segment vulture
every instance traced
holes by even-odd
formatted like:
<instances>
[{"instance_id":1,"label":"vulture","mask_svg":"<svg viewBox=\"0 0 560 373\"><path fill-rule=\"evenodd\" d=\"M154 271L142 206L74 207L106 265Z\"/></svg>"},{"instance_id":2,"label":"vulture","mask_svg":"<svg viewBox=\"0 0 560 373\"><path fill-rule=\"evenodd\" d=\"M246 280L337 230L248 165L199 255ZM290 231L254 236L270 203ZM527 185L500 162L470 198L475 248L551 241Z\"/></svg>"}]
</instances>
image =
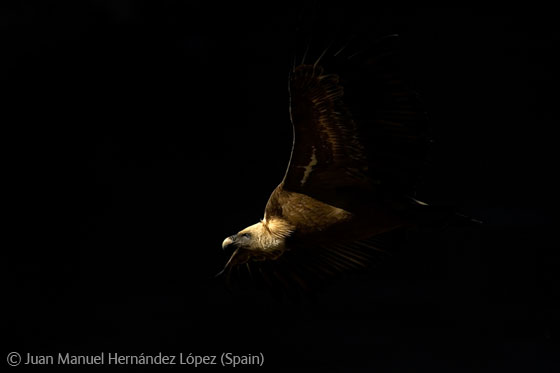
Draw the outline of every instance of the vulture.
<instances>
[{"instance_id":1,"label":"vulture","mask_svg":"<svg viewBox=\"0 0 560 373\"><path fill-rule=\"evenodd\" d=\"M284 282L292 282L305 287L309 277L325 278L338 273L368 265L378 249L375 237L413 224L410 212L412 206L425 205L414 196L420 173L425 164L431 139L427 130L424 112L417 93L410 89L401 75L398 61L397 34L368 42L366 47L347 43L335 49L332 44L313 60L306 62L305 58L290 67L287 106L293 130L293 141L290 159L282 180L272 192L261 220L224 239L222 247L230 257L221 273L229 273L236 268L258 273L265 279L279 278Z\"/></svg>"}]
</instances>

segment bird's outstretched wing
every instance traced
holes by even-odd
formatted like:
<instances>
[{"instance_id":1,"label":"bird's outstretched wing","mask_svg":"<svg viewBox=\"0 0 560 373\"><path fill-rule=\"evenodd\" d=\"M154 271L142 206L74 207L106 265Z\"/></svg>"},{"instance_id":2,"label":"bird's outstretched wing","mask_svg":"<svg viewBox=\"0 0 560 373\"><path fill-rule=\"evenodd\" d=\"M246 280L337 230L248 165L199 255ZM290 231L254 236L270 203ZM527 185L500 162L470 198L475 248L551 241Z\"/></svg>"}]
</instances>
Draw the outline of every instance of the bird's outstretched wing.
<instances>
[{"instance_id":1,"label":"bird's outstretched wing","mask_svg":"<svg viewBox=\"0 0 560 373\"><path fill-rule=\"evenodd\" d=\"M424 113L416 94L406 86L396 70L391 45L387 50L377 49L350 55L344 54L324 58L325 63L304 64L295 68L290 77L290 111L294 140L290 161L282 185L284 189L309 195L320 200L337 205L337 197L346 192L367 191L372 194L389 191L396 193L412 193L412 186L424 162L429 140L424 124Z\"/></svg>"},{"instance_id":2,"label":"bird's outstretched wing","mask_svg":"<svg viewBox=\"0 0 560 373\"><path fill-rule=\"evenodd\" d=\"M290 114L293 127L294 142L289 165L283 181L284 189L307 194L315 194L319 190L333 189L341 187L361 184L365 186L368 181L367 174L368 164L364 146L359 136L357 127L343 101L344 89L340 83L339 75L326 74L321 66L313 65L299 65L290 77Z\"/></svg>"}]
</instances>

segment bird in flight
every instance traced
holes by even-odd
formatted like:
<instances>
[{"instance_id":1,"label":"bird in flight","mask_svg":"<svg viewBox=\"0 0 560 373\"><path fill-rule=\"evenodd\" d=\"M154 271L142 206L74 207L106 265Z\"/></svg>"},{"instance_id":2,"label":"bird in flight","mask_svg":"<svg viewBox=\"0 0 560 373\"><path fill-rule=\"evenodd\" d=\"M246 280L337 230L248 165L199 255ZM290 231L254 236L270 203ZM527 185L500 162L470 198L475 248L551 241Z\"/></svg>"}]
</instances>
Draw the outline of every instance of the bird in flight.
<instances>
[{"instance_id":1,"label":"bird in flight","mask_svg":"<svg viewBox=\"0 0 560 373\"><path fill-rule=\"evenodd\" d=\"M365 49L354 50L347 44L337 50L331 47L310 63L302 62L292 68L289 77L289 110L293 133L292 151L285 175L278 186L272 192L260 221L226 238L221 247L231 254L223 272L244 267L250 272L259 272L265 278L281 277L304 286L307 275L324 277L350 269L365 266L369 263L376 250L373 240L379 235L411 224L407 216L408 205L423 204L412 197L417 176L425 160L425 150L430 141L423 127L424 115L416 93L410 90L399 76L393 39L397 39L395 35L377 41ZM278 269L282 267L289 269L283 272Z\"/></svg>"}]
</instances>

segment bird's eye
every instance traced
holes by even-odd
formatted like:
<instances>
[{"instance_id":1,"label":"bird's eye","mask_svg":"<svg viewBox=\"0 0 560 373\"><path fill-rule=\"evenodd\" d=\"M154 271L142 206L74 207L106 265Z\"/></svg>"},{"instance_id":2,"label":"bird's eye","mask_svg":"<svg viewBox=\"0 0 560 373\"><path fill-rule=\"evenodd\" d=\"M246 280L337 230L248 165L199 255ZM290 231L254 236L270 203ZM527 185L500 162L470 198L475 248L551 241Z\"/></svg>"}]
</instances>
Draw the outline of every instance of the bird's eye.
<instances>
[{"instance_id":1,"label":"bird's eye","mask_svg":"<svg viewBox=\"0 0 560 373\"><path fill-rule=\"evenodd\" d=\"M251 238L251 234L249 233L243 233L241 236L241 237L246 238Z\"/></svg>"}]
</instances>

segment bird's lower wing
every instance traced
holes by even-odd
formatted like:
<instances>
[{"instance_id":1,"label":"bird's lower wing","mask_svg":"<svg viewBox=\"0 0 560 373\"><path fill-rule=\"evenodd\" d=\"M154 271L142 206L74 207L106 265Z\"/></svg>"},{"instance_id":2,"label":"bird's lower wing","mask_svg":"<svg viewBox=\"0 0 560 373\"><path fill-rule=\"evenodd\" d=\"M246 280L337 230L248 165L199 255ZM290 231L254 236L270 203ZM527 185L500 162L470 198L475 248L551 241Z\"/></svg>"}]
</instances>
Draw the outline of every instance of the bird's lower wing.
<instances>
[{"instance_id":1,"label":"bird's lower wing","mask_svg":"<svg viewBox=\"0 0 560 373\"><path fill-rule=\"evenodd\" d=\"M324 284L326 280L361 269L370 268L384 257L395 243L395 238L399 233L392 232L357 241L307 244L300 244L292 247L276 260L272 261L251 262L246 265L246 273L254 280L275 293L290 296L295 296L299 294L312 292Z\"/></svg>"}]
</instances>

